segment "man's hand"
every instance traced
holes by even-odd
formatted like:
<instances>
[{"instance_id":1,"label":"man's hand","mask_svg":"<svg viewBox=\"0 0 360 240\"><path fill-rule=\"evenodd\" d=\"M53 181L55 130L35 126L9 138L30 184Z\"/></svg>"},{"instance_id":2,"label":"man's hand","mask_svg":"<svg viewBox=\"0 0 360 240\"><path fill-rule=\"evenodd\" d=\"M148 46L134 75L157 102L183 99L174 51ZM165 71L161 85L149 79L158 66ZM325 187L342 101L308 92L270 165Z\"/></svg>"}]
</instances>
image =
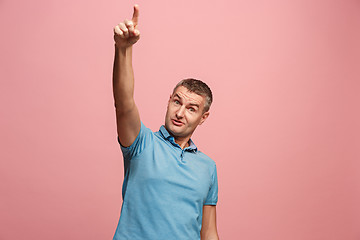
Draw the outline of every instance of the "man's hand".
<instances>
[{"instance_id":1,"label":"man's hand","mask_svg":"<svg viewBox=\"0 0 360 240\"><path fill-rule=\"evenodd\" d=\"M140 37L140 33L138 29L137 28L138 24L139 12L139 7L138 5L134 5L134 10L132 20L126 20L123 22L114 27L114 35L115 45L119 48L127 48L131 46L136 43L139 39Z\"/></svg>"}]
</instances>

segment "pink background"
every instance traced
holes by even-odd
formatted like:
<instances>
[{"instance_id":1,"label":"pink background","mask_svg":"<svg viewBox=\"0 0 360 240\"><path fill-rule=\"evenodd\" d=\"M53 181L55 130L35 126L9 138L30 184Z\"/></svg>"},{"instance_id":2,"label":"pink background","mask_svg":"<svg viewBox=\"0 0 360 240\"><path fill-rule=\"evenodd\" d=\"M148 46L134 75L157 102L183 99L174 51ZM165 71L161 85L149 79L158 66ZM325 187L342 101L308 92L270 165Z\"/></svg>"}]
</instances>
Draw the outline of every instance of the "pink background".
<instances>
[{"instance_id":1,"label":"pink background","mask_svg":"<svg viewBox=\"0 0 360 240\"><path fill-rule=\"evenodd\" d=\"M134 50L134 63L136 83L136 101L146 125L156 132L163 122L168 98L173 86L182 78L193 77L207 81L214 91L214 101L210 117L193 137L199 148L217 161L219 181L218 229L221 239L272 240L360 240L360 232L360 2L355 0L297 0L199 1L183 0L151 1L139 0L141 38ZM30 1L0 0L0 90L1 123L0 156L0 240L22 239L43 240L85 239L89 240L112 239L120 214L123 171L121 154L117 141L111 82L113 57L113 27L125 18L131 18L133 1L37 0Z\"/></svg>"}]
</instances>

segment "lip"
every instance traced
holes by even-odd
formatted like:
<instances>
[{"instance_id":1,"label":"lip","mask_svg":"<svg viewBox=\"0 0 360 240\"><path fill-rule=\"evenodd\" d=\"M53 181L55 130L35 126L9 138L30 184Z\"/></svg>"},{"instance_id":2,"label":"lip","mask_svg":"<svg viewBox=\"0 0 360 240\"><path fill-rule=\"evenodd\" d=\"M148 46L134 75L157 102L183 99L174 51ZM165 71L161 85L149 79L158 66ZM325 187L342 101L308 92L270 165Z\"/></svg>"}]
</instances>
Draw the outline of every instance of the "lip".
<instances>
[{"instance_id":1,"label":"lip","mask_svg":"<svg viewBox=\"0 0 360 240\"><path fill-rule=\"evenodd\" d=\"M171 119L172 123L176 126L182 126L184 123L180 121L173 119Z\"/></svg>"}]
</instances>

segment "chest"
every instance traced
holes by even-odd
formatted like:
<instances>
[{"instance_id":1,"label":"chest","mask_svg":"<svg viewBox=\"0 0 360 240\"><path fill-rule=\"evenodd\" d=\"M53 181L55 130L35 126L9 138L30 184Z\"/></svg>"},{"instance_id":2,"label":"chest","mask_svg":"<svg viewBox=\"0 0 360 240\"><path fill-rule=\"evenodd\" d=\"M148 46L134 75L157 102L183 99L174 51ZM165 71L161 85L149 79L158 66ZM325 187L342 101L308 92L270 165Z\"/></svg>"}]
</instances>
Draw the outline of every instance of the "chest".
<instances>
[{"instance_id":1,"label":"chest","mask_svg":"<svg viewBox=\"0 0 360 240\"><path fill-rule=\"evenodd\" d=\"M192 201L204 201L208 193L211 183L211 172L208 165L206 163L196 152L173 148L163 144L155 144L152 148L147 148L143 154L136 159L132 160L129 180L133 182L136 186L141 187L141 191L145 192L155 193L166 198L170 196L173 198L184 198L184 195Z\"/></svg>"}]
</instances>

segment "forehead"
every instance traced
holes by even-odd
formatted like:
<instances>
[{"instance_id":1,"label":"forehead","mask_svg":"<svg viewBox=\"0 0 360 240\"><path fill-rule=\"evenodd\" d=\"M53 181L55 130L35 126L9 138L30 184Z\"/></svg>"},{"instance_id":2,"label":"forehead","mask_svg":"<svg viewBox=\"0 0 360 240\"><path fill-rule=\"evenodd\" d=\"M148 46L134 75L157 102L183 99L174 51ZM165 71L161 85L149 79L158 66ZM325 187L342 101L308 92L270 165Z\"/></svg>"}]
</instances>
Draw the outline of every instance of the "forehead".
<instances>
[{"instance_id":1,"label":"forehead","mask_svg":"<svg viewBox=\"0 0 360 240\"><path fill-rule=\"evenodd\" d=\"M183 86L179 86L174 92L172 96L174 96L172 97L178 96L183 100L184 100L189 103L194 103L200 105L200 106L204 104L205 100L205 97L203 96L190 91L185 87Z\"/></svg>"}]
</instances>

